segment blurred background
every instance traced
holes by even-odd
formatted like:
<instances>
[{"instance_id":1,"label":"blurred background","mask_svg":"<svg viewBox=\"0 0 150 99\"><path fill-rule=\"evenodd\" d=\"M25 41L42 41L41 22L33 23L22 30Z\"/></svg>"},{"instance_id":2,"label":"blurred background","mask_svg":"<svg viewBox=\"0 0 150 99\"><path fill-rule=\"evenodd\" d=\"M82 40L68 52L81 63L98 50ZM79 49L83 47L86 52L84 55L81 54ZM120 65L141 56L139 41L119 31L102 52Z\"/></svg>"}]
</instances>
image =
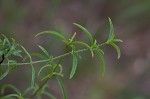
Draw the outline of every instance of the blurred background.
<instances>
[{"instance_id":1,"label":"blurred background","mask_svg":"<svg viewBox=\"0 0 150 99\"><path fill-rule=\"evenodd\" d=\"M108 37L109 32L109 28L108 17L111 18L114 25L116 37L121 39L125 42L117 45L119 45L122 53L121 58L117 61L117 55L114 48L109 46L104 47L106 63L106 71L105 78L102 78L100 61L96 57L92 59L89 52L82 53L82 58L79 62L77 72L72 80L70 80L68 75L70 72L72 62L71 57L67 57L67 58L63 60L62 64L64 68L64 72L65 76L63 80L65 84L68 95L68 99L150 99L150 33L150 0L0 0L0 33L15 38L17 42L25 47L30 53L35 52L41 52L37 46L37 45L41 45L47 49L51 55L57 56L61 54L64 47L64 44L53 36L43 36L35 38L34 36L39 32L47 30L54 30L59 32L65 35L69 38L75 32L77 32L76 40L80 40L82 41L89 42L87 36L78 29L71 23L78 23L86 27L98 41L98 43L102 43L106 41ZM18 68L14 71L2 81L0 81L0 86L6 83L12 84L17 86L21 90L29 86L31 77L30 74L31 71L30 66L23 66ZM62 99L61 93L57 83L55 80L51 80L48 85L49 89L49 92L53 93L58 99Z\"/></svg>"}]
</instances>

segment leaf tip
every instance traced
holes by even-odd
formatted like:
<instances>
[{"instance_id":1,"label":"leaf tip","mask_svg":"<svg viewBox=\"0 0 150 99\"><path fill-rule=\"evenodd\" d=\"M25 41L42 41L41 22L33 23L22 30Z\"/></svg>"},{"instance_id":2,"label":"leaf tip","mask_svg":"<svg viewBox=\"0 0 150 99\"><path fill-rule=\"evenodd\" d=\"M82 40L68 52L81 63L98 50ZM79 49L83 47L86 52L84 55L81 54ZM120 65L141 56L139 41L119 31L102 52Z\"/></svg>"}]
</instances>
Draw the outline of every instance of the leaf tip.
<instances>
[{"instance_id":1,"label":"leaf tip","mask_svg":"<svg viewBox=\"0 0 150 99\"><path fill-rule=\"evenodd\" d=\"M117 58L120 59L120 55L121 57L120 53Z\"/></svg>"}]
</instances>

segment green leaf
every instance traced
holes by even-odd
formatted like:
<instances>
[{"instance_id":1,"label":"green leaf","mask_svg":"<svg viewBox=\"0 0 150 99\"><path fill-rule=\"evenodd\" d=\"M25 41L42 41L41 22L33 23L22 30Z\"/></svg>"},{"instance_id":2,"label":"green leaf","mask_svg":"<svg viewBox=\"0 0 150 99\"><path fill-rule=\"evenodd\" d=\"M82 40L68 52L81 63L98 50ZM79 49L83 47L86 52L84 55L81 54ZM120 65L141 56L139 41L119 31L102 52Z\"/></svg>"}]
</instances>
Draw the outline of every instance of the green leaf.
<instances>
[{"instance_id":1,"label":"green leaf","mask_svg":"<svg viewBox=\"0 0 150 99\"><path fill-rule=\"evenodd\" d=\"M124 42L120 39L114 39L113 42Z\"/></svg>"},{"instance_id":2,"label":"green leaf","mask_svg":"<svg viewBox=\"0 0 150 99\"><path fill-rule=\"evenodd\" d=\"M74 53L73 55L73 60L72 69L70 75L70 79L72 79L76 71L77 67L77 57Z\"/></svg>"},{"instance_id":3,"label":"green leaf","mask_svg":"<svg viewBox=\"0 0 150 99\"><path fill-rule=\"evenodd\" d=\"M0 75L0 80L2 80L8 75L9 71L9 65L7 69L3 74Z\"/></svg>"},{"instance_id":4,"label":"green leaf","mask_svg":"<svg viewBox=\"0 0 150 99\"><path fill-rule=\"evenodd\" d=\"M16 94L8 94L9 95L3 96L3 97L0 97L0 99L14 99L14 98L16 99L17 98L17 99L19 98L19 95ZM15 97L13 98L13 97ZM15 98L16 97L16 98Z\"/></svg>"},{"instance_id":5,"label":"green leaf","mask_svg":"<svg viewBox=\"0 0 150 99\"><path fill-rule=\"evenodd\" d=\"M32 64L32 59L30 55L26 49L22 46L21 47L28 56L30 60L30 64L32 69L32 76L31 83L31 87L33 87L35 83L35 70Z\"/></svg>"},{"instance_id":6,"label":"green leaf","mask_svg":"<svg viewBox=\"0 0 150 99\"><path fill-rule=\"evenodd\" d=\"M34 90L34 87L29 87L26 89L25 90L23 93L23 96L25 96L32 90Z\"/></svg>"},{"instance_id":7,"label":"green leaf","mask_svg":"<svg viewBox=\"0 0 150 99\"><path fill-rule=\"evenodd\" d=\"M1 94L4 94L5 89L8 88L9 88L9 91L11 89L17 93L17 94L21 94L19 90L19 89L14 86L10 84L8 84L4 85L1 89Z\"/></svg>"},{"instance_id":8,"label":"green leaf","mask_svg":"<svg viewBox=\"0 0 150 99\"><path fill-rule=\"evenodd\" d=\"M8 75L9 71L9 69L7 69L6 72L0 75L0 80L2 80Z\"/></svg>"},{"instance_id":9,"label":"green leaf","mask_svg":"<svg viewBox=\"0 0 150 99\"><path fill-rule=\"evenodd\" d=\"M50 93L46 91L44 91L43 94L47 96L51 99L56 99L56 97Z\"/></svg>"},{"instance_id":10,"label":"green leaf","mask_svg":"<svg viewBox=\"0 0 150 99\"><path fill-rule=\"evenodd\" d=\"M34 87L35 83L35 70L32 64L31 63L32 71L32 78L31 83L31 87Z\"/></svg>"},{"instance_id":11,"label":"green leaf","mask_svg":"<svg viewBox=\"0 0 150 99\"><path fill-rule=\"evenodd\" d=\"M65 91L63 83L60 77L57 76L56 78L61 89L63 95L63 99L67 99L66 91Z\"/></svg>"},{"instance_id":12,"label":"green leaf","mask_svg":"<svg viewBox=\"0 0 150 99\"><path fill-rule=\"evenodd\" d=\"M44 47L43 49L43 47L39 45L38 47L43 51L45 55L49 57L49 54L47 50L46 51Z\"/></svg>"},{"instance_id":13,"label":"green leaf","mask_svg":"<svg viewBox=\"0 0 150 99\"><path fill-rule=\"evenodd\" d=\"M63 69L61 64L59 64L60 72L58 73L62 74Z\"/></svg>"},{"instance_id":14,"label":"green leaf","mask_svg":"<svg viewBox=\"0 0 150 99\"><path fill-rule=\"evenodd\" d=\"M21 47L28 56L31 62L32 62L32 59L28 51L22 46Z\"/></svg>"},{"instance_id":15,"label":"green leaf","mask_svg":"<svg viewBox=\"0 0 150 99\"><path fill-rule=\"evenodd\" d=\"M71 44L75 44L79 45L77 44L82 45L88 48L89 49L91 49L91 47L87 44L83 42L77 41L75 41Z\"/></svg>"},{"instance_id":16,"label":"green leaf","mask_svg":"<svg viewBox=\"0 0 150 99\"><path fill-rule=\"evenodd\" d=\"M97 56L98 54L100 61L101 59L102 71L102 77L104 77L105 73L105 62L104 58L103 53L98 50L96 50Z\"/></svg>"},{"instance_id":17,"label":"green leaf","mask_svg":"<svg viewBox=\"0 0 150 99\"><path fill-rule=\"evenodd\" d=\"M42 55L44 54L36 53L31 53L30 56L34 56L41 59L46 59L46 56ZM23 58L23 62L24 61L30 57L27 55Z\"/></svg>"},{"instance_id":18,"label":"green leaf","mask_svg":"<svg viewBox=\"0 0 150 99\"><path fill-rule=\"evenodd\" d=\"M5 56L6 57L8 57L12 55L12 54L16 56L22 57L20 53L22 53L20 52L22 51L15 48L19 45L15 43L12 44L12 45L8 50Z\"/></svg>"},{"instance_id":19,"label":"green leaf","mask_svg":"<svg viewBox=\"0 0 150 99\"><path fill-rule=\"evenodd\" d=\"M93 43L93 38L90 32L85 28L79 24L75 23L73 24L76 26L86 33L86 34L89 38L92 45Z\"/></svg>"},{"instance_id":20,"label":"green leaf","mask_svg":"<svg viewBox=\"0 0 150 99\"><path fill-rule=\"evenodd\" d=\"M38 77L40 74L43 70L44 69L47 67L51 67L51 65L49 64L46 65L40 68L39 72L38 73Z\"/></svg>"},{"instance_id":21,"label":"green leaf","mask_svg":"<svg viewBox=\"0 0 150 99\"><path fill-rule=\"evenodd\" d=\"M109 24L110 28L109 39L108 37L107 43L111 42L114 38L115 37L114 33L114 29L111 19L109 17Z\"/></svg>"},{"instance_id":22,"label":"green leaf","mask_svg":"<svg viewBox=\"0 0 150 99\"><path fill-rule=\"evenodd\" d=\"M76 52L77 53L73 53L77 56L77 58L81 59L82 58L81 55Z\"/></svg>"},{"instance_id":23,"label":"green leaf","mask_svg":"<svg viewBox=\"0 0 150 99\"><path fill-rule=\"evenodd\" d=\"M16 49L13 53L13 55L18 56L22 58L22 55L20 53L23 51L19 50Z\"/></svg>"},{"instance_id":24,"label":"green leaf","mask_svg":"<svg viewBox=\"0 0 150 99\"><path fill-rule=\"evenodd\" d=\"M7 43L10 48L11 44L7 37L3 34L1 35L5 38L4 39Z\"/></svg>"},{"instance_id":25,"label":"green leaf","mask_svg":"<svg viewBox=\"0 0 150 99\"><path fill-rule=\"evenodd\" d=\"M10 55L14 53L15 49L15 46L13 44L10 48L10 49L6 55L5 56L5 57L9 57Z\"/></svg>"},{"instance_id":26,"label":"green leaf","mask_svg":"<svg viewBox=\"0 0 150 99\"><path fill-rule=\"evenodd\" d=\"M63 77L63 74L62 73L58 73L54 72L53 75Z\"/></svg>"},{"instance_id":27,"label":"green leaf","mask_svg":"<svg viewBox=\"0 0 150 99\"><path fill-rule=\"evenodd\" d=\"M37 57L41 59L46 59L46 58L43 54L37 53L32 53L29 55Z\"/></svg>"},{"instance_id":28,"label":"green leaf","mask_svg":"<svg viewBox=\"0 0 150 99\"><path fill-rule=\"evenodd\" d=\"M71 38L70 41L72 42L74 39L76 35L76 31Z\"/></svg>"},{"instance_id":29,"label":"green leaf","mask_svg":"<svg viewBox=\"0 0 150 99\"><path fill-rule=\"evenodd\" d=\"M15 60L8 60L10 64L12 64L16 65L17 61Z\"/></svg>"},{"instance_id":30,"label":"green leaf","mask_svg":"<svg viewBox=\"0 0 150 99\"><path fill-rule=\"evenodd\" d=\"M1 57L4 53L4 56L6 52L7 54L7 50L5 49L0 51L0 55Z\"/></svg>"},{"instance_id":31,"label":"green leaf","mask_svg":"<svg viewBox=\"0 0 150 99\"><path fill-rule=\"evenodd\" d=\"M97 50L99 50L104 56L104 51L100 49Z\"/></svg>"},{"instance_id":32,"label":"green leaf","mask_svg":"<svg viewBox=\"0 0 150 99\"><path fill-rule=\"evenodd\" d=\"M65 36L64 36L61 34L55 31L44 31L39 33L34 37L45 34L52 34L64 40L66 40Z\"/></svg>"},{"instance_id":33,"label":"green leaf","mask_svg":"<svg viewBox=\"0 0 150 99\"><path fill-rule=\"evenodd\" d=\"M116 50L118 55L118 59L119 59L121 55L120 48L118 47L119 46L114 43L110 43L110 45L112 45Z\"/></svg>"},{"instance_id":34,"label":"green leaf","mask_svg":"<svg viewBox=\"0 0 150 99\"><path fill-rule=\"evenodd\" d=\"M92 56L93 58L94 54L90 46L87 44L83 42L78 41L75 41L71 43L73 44L77 44L82 45L86 47L90 50Z\"/></svg>"}]
</instances>

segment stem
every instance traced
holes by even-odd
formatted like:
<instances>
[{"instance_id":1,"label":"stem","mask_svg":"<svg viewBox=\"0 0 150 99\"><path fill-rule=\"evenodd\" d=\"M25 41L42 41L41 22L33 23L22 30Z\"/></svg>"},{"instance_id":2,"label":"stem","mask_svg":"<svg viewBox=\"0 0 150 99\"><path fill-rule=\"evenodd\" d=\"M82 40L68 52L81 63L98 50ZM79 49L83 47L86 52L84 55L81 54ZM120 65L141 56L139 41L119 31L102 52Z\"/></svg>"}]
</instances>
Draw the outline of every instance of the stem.
<instances>
[{"instance_id":1,"label":"stem","mask_svg":"<svg viewBox=\"0 0 150 99\"><path fill-rule=\"evenodd\" d=\"M52 59L55 60L69 55L73 52L71 50L70 52L57 56ZM26 63L28 62L24 63L10 63L9 65L15 65L19 66L24 65L30 65L32 63ZM43 60L33 61L32 64L35 64L47 62L50 60L48 59ZM90 49L82 49L80 50L73 51L78 53L79 52L83 52L88 50ZM8 63L2 63L1 66L3 66L8 65ZM106 45L106 41L105 43L100 44L99 47L102 46Z\"/></svg>"},{"instance_id":2,"label":"stem","mask_svg":"<svg viewBox=\"0 0 150 99\"><path fill-rule=\"evenodd\" d=\"M24 63L2 63L1 66L10 65L15 65L19 66L24 65L35 64L47 62L50 60L48 59L43 60L34 61L27 63L28 62ZM65 53L67 49L69 46L66 46L64 50L64 52L65 54L60 55L53 58L53 60L59 59L58 63L57 64L54 68L53 70L55 73L55 71L58 67L63 58L64 57L69 55L73 52L71 51L67 53ZM38 93L44 86L49 80L49 78L45 80L41 85L33 94L34 95L30 95L32 96L29 98L31 98L35 97ZM83 49L79 50L73 51L77 53L82 52L89 50L90 49ZM106 45L106 43L103 43L97 46L100 46L98 47Z\"/></svg>"},{"instance_id":3,"label":"stem","mask_svg":"<svg viewBox=\"0 0 150 99\"><path fill-rule=\"evenodd\" d=\"M106 43L103 43L99 45L98 46L98 47L106 45L108 43L104 42Z\"/></svg>"},{"instance_id":4,"label":"stem","mask_svg":"<svg viewBox=\"0 0 150 99\"><path fill-rule=\"evenodd\" d=\"M71 50L70 52L57 56L52 59L54 60L67 56L73 52ZM28 63L27 62L25 63L10 63L9 65L15 65L19 66L24 65L30 65L31 63L32 62ZM48 59L43 60L33 61L32 64L35 64L47 62L50 60ZM87 49L83 49L81 50L77 50L74 52L83 52L89 50ZM2 63L1 66L3 66L8 65L8 63Z\"/></svg>"},{"instance_id":5,"label":"stem","mask_svg":"<svg viewBox=\"0 0 150 99\"><path fill-rule=\"evenodd\" d=\"M31 97L31 98L35 97L38 93L44 86L49 80L51 77L49 78L47 78L42 84L34 93ZM53 70L54 73L55 71L58 67L63 58L62 56ZM67 44L63 52L64 53L65 53L67 49L69 46ZM65 54L63 54L63 55L64 55ZM68 55L69 55L69 54L68 53ZM52 74L52 76L53 76L53 75Z\"/></svg>"},{"instance_id":6,"label":"stem","mask_svg":"<svg viewBox=\"0 0 150 99\"><path fill-rule=\"evenodd\" d=\"M32 98L36 96L37 94L44 86L48 81L50 79L46 79L42 84L34 93L30 98Z\"/></svg>"}]
</instances>

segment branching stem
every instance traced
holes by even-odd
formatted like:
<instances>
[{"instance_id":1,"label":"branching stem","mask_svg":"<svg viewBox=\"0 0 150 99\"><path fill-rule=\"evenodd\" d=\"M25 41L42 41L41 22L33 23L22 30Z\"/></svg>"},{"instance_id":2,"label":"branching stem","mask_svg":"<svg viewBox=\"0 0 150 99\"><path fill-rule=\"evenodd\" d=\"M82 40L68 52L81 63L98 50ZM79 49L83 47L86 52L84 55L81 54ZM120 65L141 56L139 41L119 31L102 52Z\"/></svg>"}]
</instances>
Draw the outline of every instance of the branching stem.
<instances>
[{"instance_id":1,"label":"branching stem","mask_svg":"<svg viewBox=\"0 0 150 99\"><path fill-rule=\"evenodd\" d=\"M73 52L71 50L70 52L57 56L52 59L55 60L69 55ZM32 63L28 62L25 62L27 63L10 63L9 65L15 65L19 66L26 65L30 65ZM33 61L32 64L35 64L47 62L49 61L49 59L45 59L43 60ZM90 49L81 49L79 50L73 51L77 53L82 52L89 50ZM8 63L2 63L1 66L3 66L8 65ZM106 43L103 43L99 45L99 47L102 46L106 45Z\"/></svg>"}]
</instances>

